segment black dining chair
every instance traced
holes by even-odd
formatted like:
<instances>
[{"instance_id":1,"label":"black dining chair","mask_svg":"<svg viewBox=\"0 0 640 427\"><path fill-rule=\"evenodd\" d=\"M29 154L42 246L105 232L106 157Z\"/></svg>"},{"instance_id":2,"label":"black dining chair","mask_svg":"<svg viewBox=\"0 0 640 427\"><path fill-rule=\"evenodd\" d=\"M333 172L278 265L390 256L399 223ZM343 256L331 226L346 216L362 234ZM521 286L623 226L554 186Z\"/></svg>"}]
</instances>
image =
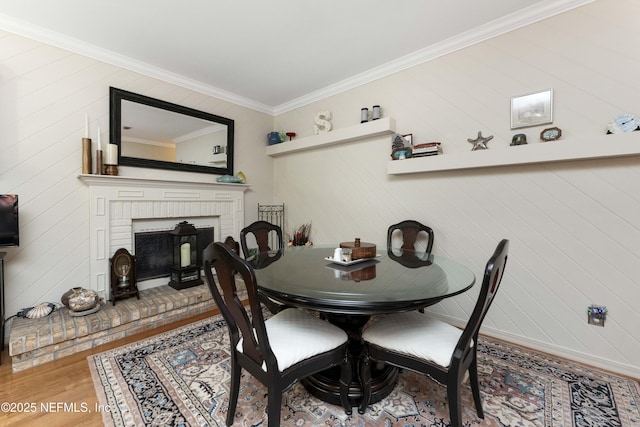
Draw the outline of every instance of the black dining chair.
<instances>
[{"instance_id":1,"label":"black dining chair","mask_svg":"<svg viewBox=\"0 0 640 427\"><path fill-rule=\"evenodd\" d=\"M257 254L264 254L272 250L280 250L284 248L284 242L282 229L277 225L261 220L259 220L242 229L240 233L240 243L245 259L249 257L249 250L247 240L249 235L253 236L258 247ZM276 313L287 307L279 302L267 297L260 295L261 302L267 306L272 313ZM274 240L277 244L277 247L271 248L269 242Z\"/></svg>"},{"instance_id":2,"label":"black dining chair","mask_svg":"<svg viewBox=\"0 0 640 427\"><path fill-rule=\"evenodd\" d=\"M406 220L389 226L387 233L387 248L388 250L392 249L392 244L394 235L400 232L402 237L402 245L399 249L412 250L416 250L415 245L421 232L425 233L427 239L424 252L431 253L434 241L434 233L432 228L414 220Z\"/></svg>"},{"instance_id":3,"label":"black dining chair","mask_svg":"<svg viewBox=\"0 0 640 427\"><path fill-rule=\"evenodd\" d=\"M283 392L300 379L320 371L339 365L341 373L340 386L341 402L349 416L352 410L348 397L348 385L351 381L352 370L347 351L348 338L346 333L338 327L320 319L305 311L294 308L288 308L265 320L258 298L257 282L253 268L224 243L216 242L208 245L202 253L206 280L213 297L227 324L230 339L231 377L229 396L229 406L226 421L227 426L233 425L239 392L242 368L248 372L267 387L268 427L279 426ZM248 296L248 306L243 305L238 297L235 278L237 272L245 282ZM216 271L217 283L214 277L212 269Z\"/></svg>"},{"instance_id":4,"label":"black dining chair","mask_svg":"<svg viewBox=\"0 0 640 427\"><path fill-rule=\"evenodd\" d=\"M239 255L240 253L240 246L238 242L234 240L232 236L227 236L224 242L225 244L231 248Z\"/></svg>"},{"instance_id":5,"label":"black dining chair","mask_svg":"<svg viewBox=\"0 0 640 427\"><path fill-rule=\"evenodd\" d=\"M259 220L254 222L240 231L240 243L245 258L249 257L249 250L247 242L247 237L252 234L258 247L257 250L258 253L267 252L273 249L276 250L284 248L284 244L283 233L281 227L263 220ZM270 235L277 243L277 247L271 248L269 244L270 240Z\"/></svg>"},{"instance_id":6,"label":"black dining chair","mask_svg":"<svg viewBox=\"0 0 640 427\"><path fill-rule=\"evenodd\" d=\"M387 231L387 251L390 258L402 263L407 266L412 263L415 268L431 264L429 257L431 253L434 241L434 233L432 228L414 220L405 220L390 226ZM424 253L426 254L426 259L415 254L416 249L415 245L420 235L426 235L426 241ZM393 239L395 234L401 234L402 240L402 244L400 248L400 255L397 254L393 247ZM418 312L425 313L422 307Z\"/></svg>"},{"instance_id":7,"label":"black dining chair","mask_svg":"<svg viewBox=\"0 0 640 427\"><path fill-rule=\"evenodd\" d=\"M449 410L452 427L458 427L462 425L461 413L460 388L466 372L469 371L469 380L478 416L484 418L482 403L480 398L477 368L477 351L478 335L480 327L501 283L507 259L509 241L504 239L498 245L494 253L487 262L479 295L473 311L463 331L430 315L416 312L410 312L387 315L365 328L362 333L363 349L360 370L363 386L363 398L359 409L359 413L364 413L371 397L371 361L383 362L428 375L440 383L446 385Z\"/></svg>"}]
</instances>

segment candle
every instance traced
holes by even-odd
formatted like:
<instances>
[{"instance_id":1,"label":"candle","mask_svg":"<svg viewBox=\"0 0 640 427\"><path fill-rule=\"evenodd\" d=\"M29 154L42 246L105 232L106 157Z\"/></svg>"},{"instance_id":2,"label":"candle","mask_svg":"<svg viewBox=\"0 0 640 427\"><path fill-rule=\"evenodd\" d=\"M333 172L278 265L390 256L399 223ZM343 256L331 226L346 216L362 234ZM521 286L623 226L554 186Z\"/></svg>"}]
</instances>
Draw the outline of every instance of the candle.
<instances>
[{"instance_id":1,"label":"candle","mask_svg":"<svg viewBox=\"0 0 640 427\"><path fill-rule=\"evenodd\" d=\"M100 126L98 126L98 127L98 151L101 151L101 136L100 131L101 133Z\"/></svg>"},{"instance_id":2,"label":"candle","mask_svg":"<svg viewBox=\"0 0 640 427\"><path fill-rule=\"evenodd\" d=\"M84 138L89 138L89 127L88 114L85 114L85 133Z\"/></svg>"},{"instance_id":3,"label":"candle","mask_svg":"<svg viewBox=\"0 0 640 427\"><path fill-rule=\"evenodd\" d=\"M109 165L112 164L112 159L110 147L111 144L107 144L106 149L104 152L104 163L105 165Z\"/></svg>"},{"instance_id":4,"label":"candle","mask_svg":"<svg viewBox=\"0 0 640 427\"><path fill-rule=\"evenodd\" d=\"M374 105L373 108L373 120L377 120L380 119L381 115L380 105Z\"/></svg>"},{"instance_id":5,"label":"candle","mask_svg":"<svg viewBox=\"0 0 640 427\"><path fill-rule=\"evenodd\" d=\"M117 158L118 160L118 146L115 144L107 144L106 148L105 157L105 164L108 165L117 165L118 163Z\"/></svg>"},{"instance_id":6,"label":"candle","mask_svg":"<svg viewBox=\"0 0 640 427\"><path fill-rule=\"evenodd\" d=\"M368 108L362 108L361 111L361 123L369 122L368 121Z\"/></svg>"},{"instance_id":7,"label":"candle","mask_svg":"<svg viewBox=\"0 0 640 427\"><path fill-rule=\"evenodd\" d=\"M190 249L190 245L189 243L185 243L183 244L182 244L180 249L181 267L188 267L191 263Z\"/></svg>"}]
</instances>

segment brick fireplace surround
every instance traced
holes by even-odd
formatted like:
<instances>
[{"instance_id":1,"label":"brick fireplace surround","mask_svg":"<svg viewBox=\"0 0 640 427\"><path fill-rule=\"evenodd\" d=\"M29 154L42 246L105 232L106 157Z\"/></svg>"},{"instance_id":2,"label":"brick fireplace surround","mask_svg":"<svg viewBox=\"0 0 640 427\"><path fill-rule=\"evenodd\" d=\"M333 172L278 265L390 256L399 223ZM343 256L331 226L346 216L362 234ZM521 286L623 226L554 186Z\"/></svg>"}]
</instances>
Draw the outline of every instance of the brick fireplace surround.
<instances>
[{"instance_id":1,"label":"brick fireplace surround","mask_svg":"<svg viewBox=\"0 0 640 427\"><path fill-rule=\"evenodd\" d=\"M182 220L204 217L215 219L214 240L219 241L230 235L237 240L244 225L244 192L249 187L241 184L220 184L196 182L182 182L112 176L80 175L80 179L90 187L90 283L83 287L97 291L105 300L109 300L109 256L122 246L133 253L133 222L137 220L159 219ZM213 309L214 304L207 286L202 285L178 291L166 285L164 281L161 285L140 286L140 300L134 297L117 301L115 306L109 301L95 314L73 317L65 307L42 319L13 318L9 338L9 352L12 362L12 370L16 372L70 355L124 337L196 315Z\"/></svg>"},{"instance_id":2,"label":"brick fireplace surround","mask_svg":"<svg viewBox=\"0 0 640 427\"><path fill-rule=\"evenodd\" d=\"M38 319L16 318L12 320L9 339L9 353L11 357L12 371L17 372L55 360L122 338L203 313L215 307L208 286L202 285L178 291L165 285L141 291L139 300L134 297L117 301L115 306L110 302L106 302L98 312L84 316L71 317L66 306L44 318Z\"/></svg>"}]
</instances>

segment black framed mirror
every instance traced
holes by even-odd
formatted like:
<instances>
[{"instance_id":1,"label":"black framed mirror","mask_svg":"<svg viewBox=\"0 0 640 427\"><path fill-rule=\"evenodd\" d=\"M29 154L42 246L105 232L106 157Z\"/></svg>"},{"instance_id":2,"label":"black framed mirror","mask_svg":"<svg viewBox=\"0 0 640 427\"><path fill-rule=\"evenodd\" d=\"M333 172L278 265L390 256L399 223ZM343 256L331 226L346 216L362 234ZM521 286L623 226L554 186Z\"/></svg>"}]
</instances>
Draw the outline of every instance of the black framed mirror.
<instances>
[{"instance_id":1,"label":"black framed mirror","mask_svg":"<svg viewBox=\"0 0 640 427\"><path fill-rule=\"evenodd\" d=\"M124 90L110 87L110 142L118 146L118 165L184 171L226 175L233 175L234 131L234 120Z\"/></svg>"}]
</instances>

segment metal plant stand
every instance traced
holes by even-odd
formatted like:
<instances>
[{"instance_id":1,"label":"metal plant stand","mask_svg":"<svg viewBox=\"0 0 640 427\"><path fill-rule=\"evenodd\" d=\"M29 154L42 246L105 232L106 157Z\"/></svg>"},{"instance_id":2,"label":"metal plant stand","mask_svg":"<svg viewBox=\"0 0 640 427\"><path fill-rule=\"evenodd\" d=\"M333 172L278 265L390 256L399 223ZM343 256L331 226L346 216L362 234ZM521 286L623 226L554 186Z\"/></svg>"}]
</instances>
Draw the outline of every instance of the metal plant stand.
<instances>
[{"instance_id":1,"label":"metal plant stand","mask_svg":"<svg viewBox=\"0 0 640 427\"><path fill-rule=\"evenodd\" d=\"M284 231L285 229L285 217L284 204L274 205L264 205L258 204L258 219L261 220L266 221L272 224L277 225ZM269 247L274 248L278 248L277 236L272 234L269 238Z\"/></svg>"}]
</instances>

